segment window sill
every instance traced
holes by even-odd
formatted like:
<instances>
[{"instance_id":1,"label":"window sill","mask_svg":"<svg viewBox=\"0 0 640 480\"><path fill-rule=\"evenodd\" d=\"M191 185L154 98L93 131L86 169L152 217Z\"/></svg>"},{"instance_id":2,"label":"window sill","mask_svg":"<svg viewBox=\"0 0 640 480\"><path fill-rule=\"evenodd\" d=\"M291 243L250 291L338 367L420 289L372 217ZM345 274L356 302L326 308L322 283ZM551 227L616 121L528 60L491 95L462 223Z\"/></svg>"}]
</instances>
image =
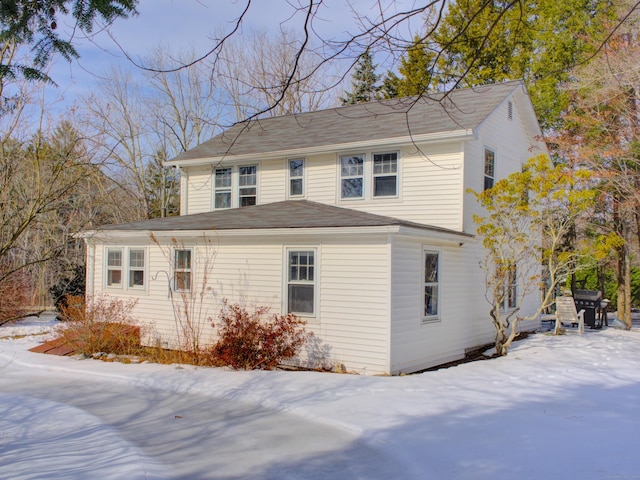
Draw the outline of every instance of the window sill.
<instances>
[{"instance_id":1,"label":"window sill","mask_svg":"<svg viewBox=\"0 0 640 480\"><path fill-rule=\"evenodd\" d=\"M421 322L422 325L426 325L430 324L441 323L441 318L438 316L434 317L423 318Z\"/></svg>"}]
</instances>

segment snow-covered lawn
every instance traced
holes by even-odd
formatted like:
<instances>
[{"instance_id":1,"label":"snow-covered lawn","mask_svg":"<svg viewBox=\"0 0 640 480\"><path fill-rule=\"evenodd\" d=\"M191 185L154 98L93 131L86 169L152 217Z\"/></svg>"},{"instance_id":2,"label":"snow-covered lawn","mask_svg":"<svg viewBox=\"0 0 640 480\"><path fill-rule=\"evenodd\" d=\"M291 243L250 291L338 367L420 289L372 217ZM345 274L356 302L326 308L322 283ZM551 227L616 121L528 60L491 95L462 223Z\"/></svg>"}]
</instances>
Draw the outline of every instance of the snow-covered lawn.
<instances>
[{"instance_id":1,"label":"snow-covered lawn","mask_svg":"<svg viewBox=\"0 0 640 480\"><path fill-rule=\"evenodd\" d=\"M170 392L255 405L282 414L348 434L400 466L396 478L419 479L640 479L640 332L610 328L578 335L574 330L559 338L539 333L515 344L506 358L470 363L439 371L396 377L380 377L304 372L262 371L242 372L220 369L151 365L128 365L35 354L26 351L47 336L20 336L47 331L51 323L36 321L0 327L0 460L1 478L39 478L37 469L45 466L37 448L43 437L63 429L90 431L90 435L65 436L65 450L89 451L88 455L109 447L109 462L92 472L91 478L172 478L162 468L162 457L142 462L136 445L120 437L117 425L73 406L56 403L47 410L32 396L3 389L2 377L14 372L49 379L72 376L75 382L99 380L106 387ZM83 478L68 473L84 462L83 455L66 456L50 455L46 478ZM29 463L29 448L22 448L18 462L10 456L13 431L30 423L37 424L30 435L21 436L20 442L33 442L33 476L26 475L24 465ZM263 476L255 471L251 478L300 478L275 465ZM328 478L327 471L307 469L304 478ZM342 478L362 478L351 471ZM244 478L218 475L210 478ZM298 438L300 449L307 439ZM126 411L127 401L118 407ZM47 446L56 452L54 443Z\"/></svg>"}]
</instances>

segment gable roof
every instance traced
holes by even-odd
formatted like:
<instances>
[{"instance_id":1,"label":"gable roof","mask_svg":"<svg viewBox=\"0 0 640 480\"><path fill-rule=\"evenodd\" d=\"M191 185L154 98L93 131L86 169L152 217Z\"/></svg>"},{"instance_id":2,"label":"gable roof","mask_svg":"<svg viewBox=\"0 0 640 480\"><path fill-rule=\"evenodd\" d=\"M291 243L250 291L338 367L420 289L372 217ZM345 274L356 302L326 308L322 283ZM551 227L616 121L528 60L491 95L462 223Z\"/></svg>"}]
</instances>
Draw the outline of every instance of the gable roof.
<instances>
[{"instance_id":1,"label":"gable roof","mask_svg":"<svg viewBox=\"0 0 640 480\"><path fill-rule=\"evenodd\" d=\"M285 229L348 227L374 227L397 226L414 228L434 232L470 237L471 235L452 230L354 210L305 200L289 200L280 202L195 214L99 227L93 232L152 232L205 231ZM90 236L92 232L85 232L84 236Z\"/></svg>"},{"instance_id":2,"label":"gable roof","mask_svg":"<svg viewBox=\"0 0 640 480\"><path fill-rule=\"evenodd\" d=\"M351 146L363 142L375 145L376 141L395 142L407 142L440 137L445 138L446 134L469 135L508 97L518 90L524 91L524 84L520 80L496 84L453 90L446 95L438 94L422 97L408 97L353 105L299 114L253 120L236 124L224 132L167 162L167 165L192 164L194 160L205 159L211 161L258 155L262 158L293 154L310 149L321 150L338 146Z\"/></svg>"}]
</instances>

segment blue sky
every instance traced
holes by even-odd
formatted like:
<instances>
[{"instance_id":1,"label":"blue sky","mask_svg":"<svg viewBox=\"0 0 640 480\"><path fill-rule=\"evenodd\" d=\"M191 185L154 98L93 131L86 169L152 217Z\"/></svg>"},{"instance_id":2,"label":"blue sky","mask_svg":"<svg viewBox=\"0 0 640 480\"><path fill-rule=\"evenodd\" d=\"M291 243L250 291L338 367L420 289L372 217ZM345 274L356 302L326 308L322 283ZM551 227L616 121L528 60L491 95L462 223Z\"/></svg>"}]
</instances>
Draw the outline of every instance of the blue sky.
<instances>
[{"instance_id":1,"label":"blue sky","mask_svg":"<svg viewBox=\"0 0 640 480\"><path fill-rule=\"evenodd\" d=\"M115 64L135 70L120 49L135 59L140 59L151 52L157 46L167 47L174 52L190 48L203 53L210 49L213 33L229 29L244 7L245 0L139 0L139 16L118 21L107 30L96 29L91 40L76 36L75 43L81 56L79 60L69 63L59 58L52 67L50 75L59 86L51 97L59 95L64 97L62 104L69 105L78 93L90 91L97 80ZM376 0L324 0L319 9L314 25L323 36L339 39L344 38L356 29L352 5L364 14L377 15ZM300 29L304 18L300 11L296 13L292 6L298 2L306 4L306 0L254 0L241 35L251 29L274 30L283 26L292 30ZM389 8L394 9L413 5L412 1L395 2L388 0ZM60 19L59 31L71 31L71 22Z\"/></svg>"}]
</instances>

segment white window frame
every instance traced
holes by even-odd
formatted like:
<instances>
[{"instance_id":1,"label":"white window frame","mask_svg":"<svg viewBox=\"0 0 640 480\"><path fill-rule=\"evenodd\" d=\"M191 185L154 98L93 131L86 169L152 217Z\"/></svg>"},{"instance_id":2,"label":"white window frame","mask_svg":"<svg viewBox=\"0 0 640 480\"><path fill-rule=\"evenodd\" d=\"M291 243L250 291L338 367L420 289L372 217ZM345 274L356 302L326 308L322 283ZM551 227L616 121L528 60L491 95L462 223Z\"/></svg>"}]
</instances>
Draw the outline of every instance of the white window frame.
<instances>
[{"instance_id":1,"label":"white window frame","mask_svg":"<svg viewBox=\"0 0 640 480\"><path fill-rule=\"evenodd\" d=\"M319 255L317 246L299 245L301 246L287 246L284 248L283 259L283 312L288 313L292 313L300 317L313 320L317 319L319 290L318 286L319 272L320 274L319 263ZM289 310L289 287L293 285L313 286L313 312L298 312ZM293 252L309 252L313 253L313 279L309 280L291 279L291 267L290 260Z\"/></svg>"},{"instance_id":2,"label":"white window frame","mask_svg":"<svg viewBox=\"0 0 640 480\"><path fill-rule=\"evenodd\" d=\"M219 166L214 169L212 173L212 193L211 204L212 210L218 210L230 208L237 208L241 206L243 198L255 197L255 204L259 204L259 183L260 167L259 163L250 163L252 164L233 165ZM240 171L244 168L255 168L255 184L251 185L241 185L241 176ZM230 171L230 185L216 186L216 171ZM230 200L228 208L216 205L216 194L223 193L228 195ZM249 196L242 190L250 188L255 189L255 194Z\"/></svg>"},{"instance_id":3,"label":"white window frame","mask_svg":"<svg viewBox=\"0 0 640 480\"><path fill-rule=\"evenodd\" d=\"M128 290L143 291L147 290L148 284L148 249L143 246L105 246L105 253L104 263L105 271L105 276L104 283L107 289ZM143 251L143 267L137 265L133 266L131 260L131 251ZM120 266L109 266L109 251L116 251L120 253ZM120 284L109 284L109 276L111 271L120 271ZM133 272L142 271L143 285L132 285Z\"/></svg>"},{"instance_id":4,"label":"white window frame","mask_svg":"<svg viewBox=\"0 0 640 480\"><path fill-rule=\"evenodd\" d=\"M441 312L442 268L442 254L441 250L430 246L423 246L422 254L421 271L422 282L421 291L421 313L422 323L428 323L439 322L441 319ZM426 261L428 255L437 255L436 272L436 281L428 281L426 273ZM436 287L436 314L427 314L427 308L426 293L428 287Z\"/></svg>"},{"instance_id":5,"label":"white window frame","mask_svg":"<svg viewBox=\"0 0 640 480\"><path fill-rule=\"evenodd\" d=\"M218 167L214 169L213 176L213 209L220 209L231 208L233 205L233 167ZM218 177L217 172L229 171L230 175L229 178L230 182L229 185L219 186L217 181ZM216 198L217 194L228 194L229 198L229 207L223 207L217 205Z\"/></svg>"},{"instance_id":6,"label":"white window frame","mask_svg":"<svg viewBox=\"0 0 640 480\"><path fill-rule=\"evenodd\" d=\"M258 171L259 169L257 164L248 164L246 165L240 165L236 168L237 182L237 203L238 207L242 207L242 199L247 198L255 198L255 202L250 205L243 205L245 206L258 205ZM242 185L241 178L253 176L255 180L253 184L248 184ZM247 168L255 168L255 173L248 175L240 173L240 170ZM254 189L254 195L249 195L243 194L243 190L247 189Z\"/></svg>"},{"instance_id":7,"label":"white window frame","mask_svg":"<svg viewBox=\"0 0 640 480\"><path fill-rule=\"evenodd\" d=\"M500 308L504 311L516 309L517 303L517 264L516 264L509 267L506 274L506 278L504 288L504 297Z\"/></svg>"},{"instance_id":8,"label":"white window frame","mask_svg":"<svg viewBox=\"0 0 640 480\"><path fill-rule=\"evenodd\" d=\"M365 198L365 194L367 190L366 185L366 174L367 155L364 153L354 153L356 154L340 155L339 158L339 198L343 201L348 201L361 200ZM361 192L360 196L344 196L343 182L352 180L361 180ZM357 167L357 165L344 165L343 160L353 159L354 158L359 158L362 160L361 167L363 172L354 174L352 173L345 174L345 168L350 170Z\"/></svg>"},{"instance_id":9,"label":"white window frame","mask_svg":"<svg viewBox=\"0 0 640 480\"><path fill-rule=\"evenodd\" d=\"M147 249L143 247L129 247L127 250L127 288L135 290L145 290L147 286L148 275L147 274ZM132 265L132 260L131 256L132 252L142 252L142 267L136 265ZM133 276L134 272L142 272L142 285L136 285L132 284Z\"/></svg>"},{"instance_id":10,"label":"white window frame","mask_svg":"<svg viewBox=\"0 0 640 480\"><path fill-rule=\"evenodd\" d=\"M121 290L124 288L125 274L125 255L123 247L117 247L111 246L109 247L105 247L105 286L110 289L117 289ZM110 265L110 252L118 252L120 255L120 265ZM120 283L110 283L110 271L120 271Z\"/></svg>"},{"instance_id":11,"label":"white window frame","mask_svg":"<svg viewBox=\"0 0 640 480\"><path fill-rule=\"evenodd\" d=\"M496 165L497 155L496 150L487 146L484 146L483 153L483 191L493 187L495 184L496 174L495 176L496 169ZM487 173L487 156L489 153L493 156L492 161L492 165L491 172ZM490 181L491 186L488 186L488 181Z\"/></svg>"},{"instance_id":12,"label":"white window frame","mask_svg":"<svg viewBox=\"0 0 640 480\"><path fill-rule=\"evenodd\" d=\"M292 158L287 160L287 198L304 198L306 195L306 158ZM300 182L301 186L302 193L298 194L294 194L292 191L294 182ZM295 171L300 174L293 175L291 166L292 162L301 162L301 167Z\"/></svg>"},{"instance_id":13,"label":"white window frame","mask_svg":"<svg viewBox=\"0 0 640 480\"><path fill-rule=\"evenodd\" d=\"M381 152L373 152L371 156L372 172L372 188L371 186L372 197L376 199L385 198L397 198L399 190L399 152L395 151L383 151ZM376 195L376 178L393 177L395 178L395 193L392 195ZM376 156L385 156L388 155L395 155L395 171L391 172L384 172L384 171L376 173ZM386 162L384 158L382 158L382 162ZM383 164L383 170L384 168L384 163Z\"/></svg>"},{"instance_id":14,"label":"white window frame","mask_svg":"<svg viewBox=\"0 0 640 480\"><path fill-rule=\"evenodd\" d=\"M172 288L174 292L188 293L193 291L194 273L194 269L195 249L192 247L183 247L179 248L177 247L172 249ZM188 267L178 267L177 262L177 253L185 251L190 252L189 258L190 262ZM189 288L187 289L178 287L177 274L181 273L189 273Z\"/></svg>"}]
</instances>

